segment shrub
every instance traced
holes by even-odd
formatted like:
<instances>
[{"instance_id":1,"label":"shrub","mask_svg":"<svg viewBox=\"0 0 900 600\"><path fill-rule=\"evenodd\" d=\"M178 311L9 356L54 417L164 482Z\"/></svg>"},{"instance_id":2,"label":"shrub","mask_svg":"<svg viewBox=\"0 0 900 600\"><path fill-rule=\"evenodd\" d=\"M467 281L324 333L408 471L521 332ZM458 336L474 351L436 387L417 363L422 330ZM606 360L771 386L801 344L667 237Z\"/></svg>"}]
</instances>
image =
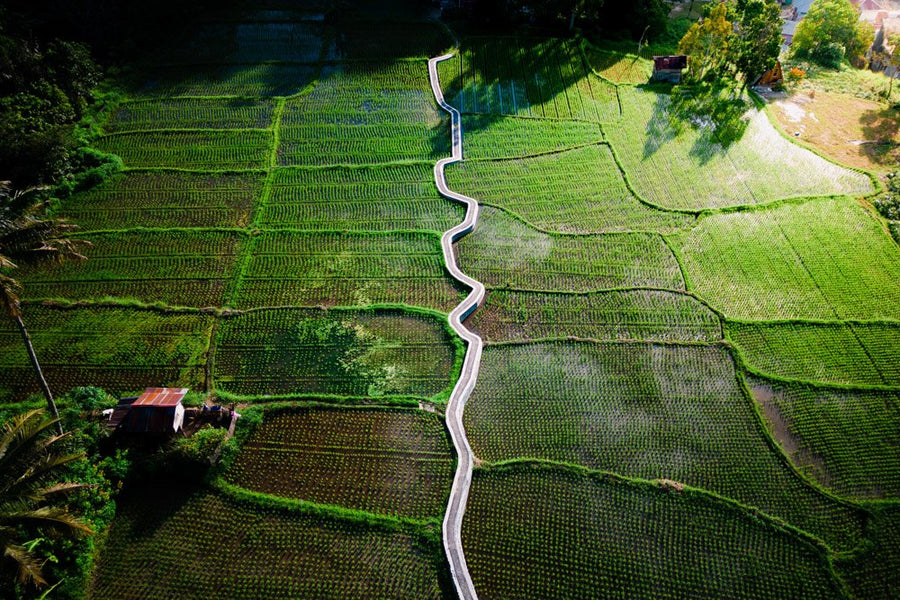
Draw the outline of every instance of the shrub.
<instances>
[{"instance_id":1,"label":"shrub","mask_svg":"<svg viewBox=\"0 0 900 600\"><path fill-rule=\"evenodd\" d=\"M787 74L788 81L793 82L799 82L803 80L806 76L806 71L799 67L794 66L790 69Z\"/></svg>"},{"instance_id":2,"label":"shrub","mask_svg":"<svg viewBox=\"0 0 900 600\"><path fill-rule=\"evenodd\" d=\"M828 42L818 46L810 53L810 57L819 64L825 67L838 69L845 56L845 49L839 42Z\"/></svg>"}]
</instances>

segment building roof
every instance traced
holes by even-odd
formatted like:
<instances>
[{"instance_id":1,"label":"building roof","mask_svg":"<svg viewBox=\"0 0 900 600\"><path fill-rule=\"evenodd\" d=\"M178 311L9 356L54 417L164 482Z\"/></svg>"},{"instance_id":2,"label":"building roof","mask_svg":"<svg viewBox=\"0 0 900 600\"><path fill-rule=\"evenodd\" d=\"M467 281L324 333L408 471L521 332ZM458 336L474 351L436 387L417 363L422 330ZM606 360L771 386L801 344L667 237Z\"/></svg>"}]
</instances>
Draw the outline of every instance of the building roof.
<instances>
[{"instance_id":1,"label":"building roof","mask_svg":"<svg viewBox=\"0 0 900 600\"><path fill-rule=\"evenodd\" d=\"M683 55L675 55L673 56L657 56L653 57L654 65L654 70L681 70L687 67L687 56Z\"/></svg>"},{"instance_id":2,"label":"building roof","mask_svg":"<svg viewBox=\"0 0 900 600\"><path fill-rule=\"evenodd\" d=\"M132 406L151 406L170 407L180 404L182 400L188 391L188 388L146 388L142 395L132 403Z\"/></svg>"},{"instance_id":3,"label":"building roof","mask_svg":"<svg viewBox=\"0 0 900 600\"><path fill-rule=\"evenodd\" d=\"M862 0L855 3L861 11L866 10L885 10L885 7L881 3L876 0Z\"/></svg>"}]
</instances>

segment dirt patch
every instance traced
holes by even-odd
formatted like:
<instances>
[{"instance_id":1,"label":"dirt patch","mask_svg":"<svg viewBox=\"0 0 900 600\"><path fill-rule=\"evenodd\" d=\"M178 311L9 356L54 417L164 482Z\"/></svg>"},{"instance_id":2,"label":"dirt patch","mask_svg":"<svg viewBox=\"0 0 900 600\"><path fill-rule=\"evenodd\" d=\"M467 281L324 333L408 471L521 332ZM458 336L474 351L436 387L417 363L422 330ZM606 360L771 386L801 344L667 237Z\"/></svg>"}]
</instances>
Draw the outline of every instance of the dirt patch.
<instances>
[{"instance_id":1,"label":"dirt patch","mask_svg":"<svg viewBox=\"0 0 900 600\"><path fill-rule=\"evenodd\" d=\"M900 160L900 114L885 104L841 94L817 90L808 94L796 93L787 98L771 100L772 114L787 133L809 144L825 155L845 165L883 173L895 169Z\"/></svg>"},{"instance_id":2,"label":"dirt patch","mask_svg":"<svg viewBox=\"0 0 900 600\"><path fill-rule=\"evenodd\" d=\"M779 392L769 385L756 383L750 388L754 399L762 411L768 429L775 440L782 448L796 467L810 476L824 486L831 488L833 481L821 457L803 447L800 439L792 433L790 420L781 412L776 402Z\"/></svg>"},{"instance_id":3,"label":"dirt patch","mask_svg":"<svg viewBox=\"0 0 900 600\"><path fill-rule=\"evenodd\" d=\"M653 481L661 486L661 488L666 491L681 492L684 490L684 484L670 479L658 479Z\"/></svg>"},{"instance_id":4,"label":"dirt patch","mask_svg":"<svg viewBox=\"0 0 900 600\"><path fill-rule=\"evenodd\" d=\"M790 430L788 421L781 412L775 402L777 392L771 386L760 384L752 385L751 391L755 401L762 411L769 430L775 440L792 459L796 456L800 447L800 443Z\"/></svg>"}]
</instances>

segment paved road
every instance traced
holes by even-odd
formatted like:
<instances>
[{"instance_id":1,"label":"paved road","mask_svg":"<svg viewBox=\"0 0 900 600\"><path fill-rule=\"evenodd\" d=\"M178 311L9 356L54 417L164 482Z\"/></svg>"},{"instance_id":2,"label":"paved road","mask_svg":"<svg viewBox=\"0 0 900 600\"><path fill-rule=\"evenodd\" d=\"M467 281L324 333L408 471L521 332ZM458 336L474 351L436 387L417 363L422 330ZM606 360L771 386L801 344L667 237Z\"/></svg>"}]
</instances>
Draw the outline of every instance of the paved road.
<instances>
[{"instance_id":1,"label":"paved road","mask_svg":"<svg viewBox=\"0 0 900 600\"><path fill-rule=\"evenodd\" d=\"M437 63L453 57L452 53L429 60L429 77L434 96L442 108L450 113L452 121L452 156L437 162L434 169L435 181L439 192L445 197L463 203L467 207L465 219L460 224L444 233L442 243L445 263L453 277L472 289L465 300L450 313L449 324L467 343L467 350L460 377L452 392L446 411L446 422L458 456L458 464L443 525L443 538L452 576L459 598L463 600L476 600L477 596L467 566L461 542L461 527L472 477L473 457L465 432L462 420L463 409L476 383L482 352L482 341L480 337L463 326L461 322L482 303L485 293L484 285L466 275L459 269L453 256L452 243L475 229L479 210L477 202L473 199L450 190L447 186L444 173L445 166L462 160L462 132L460 115L457 110L445 102L438 78Z\"/></svg>"}]
</instances>

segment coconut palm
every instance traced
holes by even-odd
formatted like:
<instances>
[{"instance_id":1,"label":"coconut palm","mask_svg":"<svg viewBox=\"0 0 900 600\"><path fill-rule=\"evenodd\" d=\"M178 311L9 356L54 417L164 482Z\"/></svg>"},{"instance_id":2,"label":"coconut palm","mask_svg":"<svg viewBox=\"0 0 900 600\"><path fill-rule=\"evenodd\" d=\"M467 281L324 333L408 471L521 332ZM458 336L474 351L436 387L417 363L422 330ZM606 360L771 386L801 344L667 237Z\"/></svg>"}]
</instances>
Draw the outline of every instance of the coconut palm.
<instances>
[{"instance_id":1,"label":"coconut palm","mask_svg":"<svg viewBox=\"0 0 900 600\"><path fill-rule=\"evenodd\" d=\"M20 300L21 284L7 273L21 265L32 265L44 262L57 262L71 258L85 258L78 250L89 242L62 237L75 226L61 220L42 217L40 213L42 206L31 199L38 188L14 193L7 182L0 182L0 307L16 324L25 343L26 349L51 413L57 421L58 434L63 433L54 399L42 371L21 314Z\"/></svg>"},{"instance_id":2,"label":"coconut palm","mask_svg":"<svg viewBox=\"0 0 900 600\"><path fill-rule=\"evenodd\" d=\"M77 535L92 532L89 527L62 507L53 504L67 493L84 487L82 483L54 483L61 467L84 456L83 454L64 454L59 443L68 436L52 434L52 430L58 419L46 419L42 409L22 413L8 421L0 432L0 546L5 576L7 567L12 567L19 582L45 586L41 561L26 547L24 538L38 530L66 535Z\"/></svg>"}]
</instances>

